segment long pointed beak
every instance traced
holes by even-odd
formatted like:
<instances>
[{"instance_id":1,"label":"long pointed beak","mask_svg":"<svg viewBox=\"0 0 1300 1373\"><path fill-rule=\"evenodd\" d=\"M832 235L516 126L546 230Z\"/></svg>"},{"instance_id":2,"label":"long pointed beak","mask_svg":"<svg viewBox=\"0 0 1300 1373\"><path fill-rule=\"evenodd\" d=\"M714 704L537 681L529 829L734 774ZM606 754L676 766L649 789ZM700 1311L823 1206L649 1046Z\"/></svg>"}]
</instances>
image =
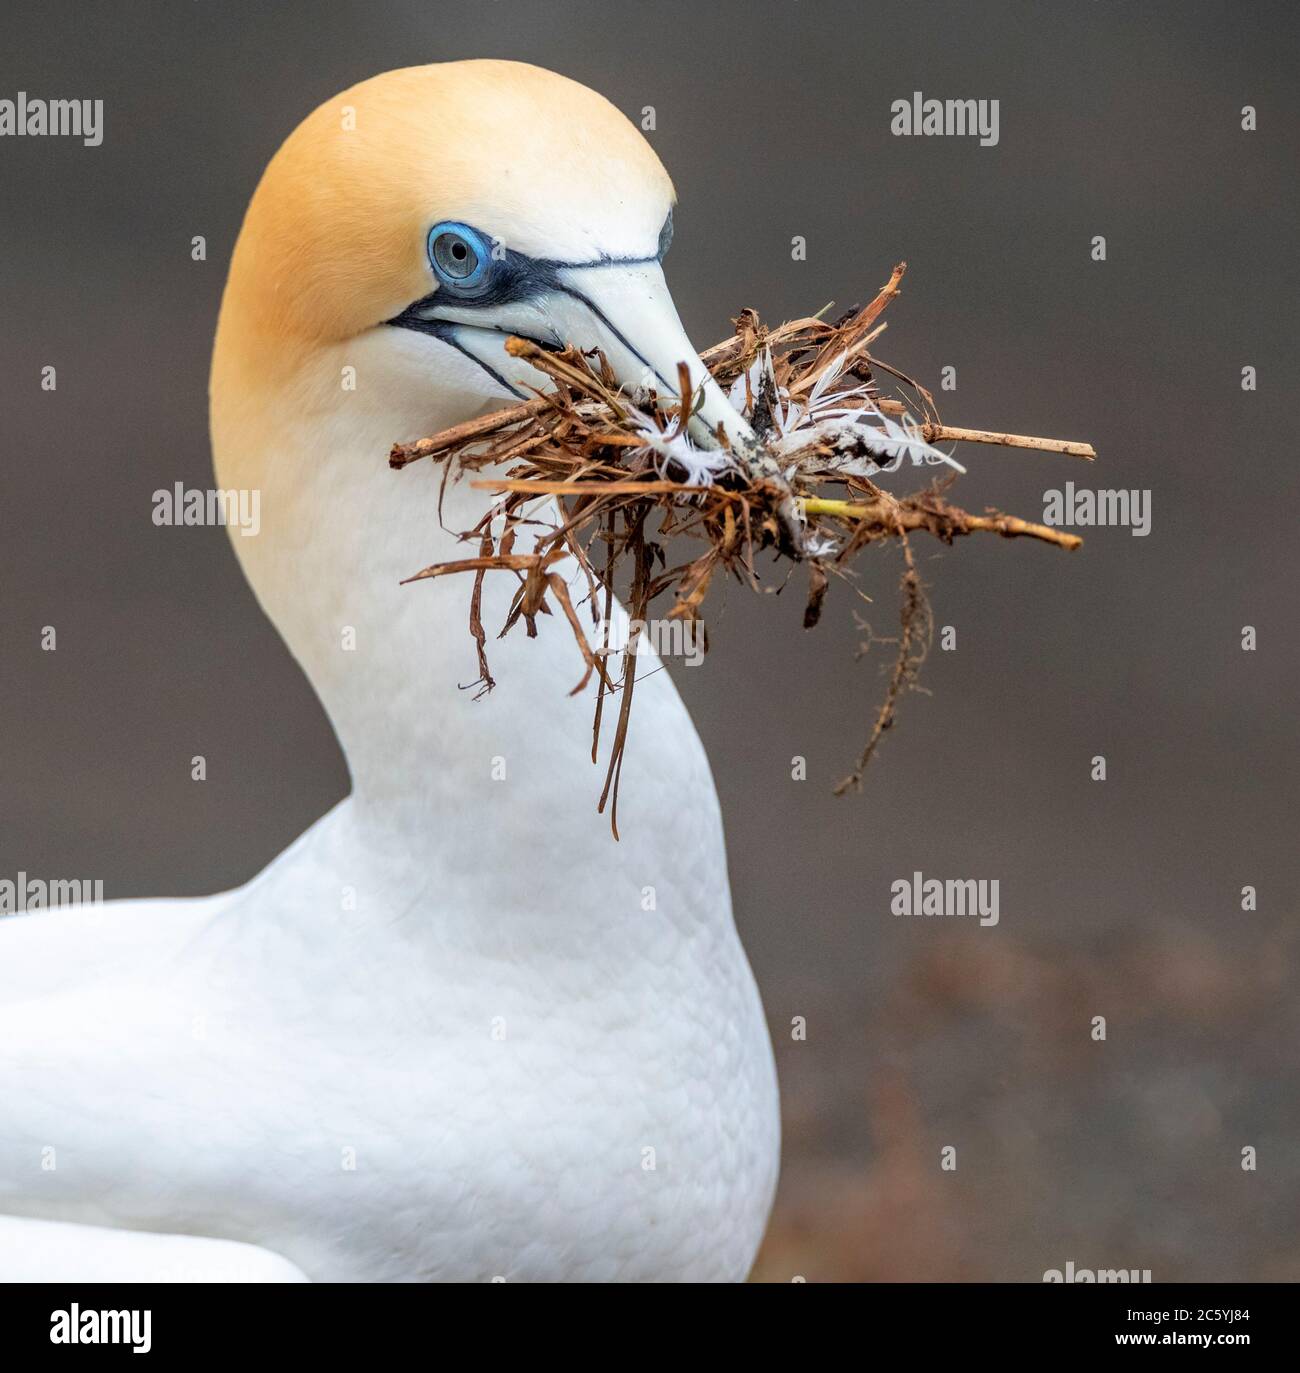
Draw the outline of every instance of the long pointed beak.
<instances>
[{"instance_id":1,"label":"long pointed beak","mask_svg":"<svg viewBox=\"0 0 1300 1373\"><path fill-rule=\"evenodd\" d=\"M697 354L685 332L658 262L564 268L558 274L563 290L550 295L548 302L556 335L583 348L600 347L619 380L627 390L652 389L663 399L679 398L679 364L685 364L695 405L687 432L698 446L716 448L719 426L735 446L754 438L752 428L730 403Z\"/></svg>"},{"instance_id":2,"label":"long pointed beak","mask_svg":"<svg viewBox=\"0 0 1300 1373\"><path fill-rule=\"evenodd\" d=\"M505 351L506 335L517 334L548 344L602 349L621 385L631 393L650 386L663 401L679 400L679 364L685 365L692 390L692 415L687 427L690 439L700 448L717 448L721 431L749 477L769 484L777 494L775 510L780 545L795 557L803 550L803 521L799 506L775 458L760 446L747 420L731 405L687 339L657 260L576 266L549 265L549 275L539 288L511 301L473 307L437 302L432 313L419 316L450 330L449 342L478 362L500 385L504 393L523 398L537 385L538 371Z\"/></svg>"},{"instance_id":3,"label":"long pointed beak","mask_svg":"<svg viewBox=\"0 0 1300 1373\"><path fill-rule=\"evenodd\" d=\"M704 448L717 448L719 426L733 447L744 448L753 437L752 429L715 382L686 336L658 261L556 267L548 283L528 298L496 305L457 309L453 302L437 303L438 318L449 325L455 346L472 355L505 386L524 396L540 380L537 371L504 353L505 337L513 332L550 344L602 349L620 383L628 393L651 387L664 403L679 399L679 364L686 364L695 407L687 430L693 442Z\"/></svg>"}]
</instances>

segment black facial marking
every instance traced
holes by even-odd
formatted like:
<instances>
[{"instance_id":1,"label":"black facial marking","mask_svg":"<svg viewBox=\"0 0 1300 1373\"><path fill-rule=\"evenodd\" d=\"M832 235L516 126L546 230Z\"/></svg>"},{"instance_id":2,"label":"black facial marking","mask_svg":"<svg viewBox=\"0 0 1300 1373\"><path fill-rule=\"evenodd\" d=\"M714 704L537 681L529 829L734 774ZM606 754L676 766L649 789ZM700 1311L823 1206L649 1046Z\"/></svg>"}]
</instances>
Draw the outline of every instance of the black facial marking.
<instances>
[{"instance_id":1,"label":"black facial marking","mask_svg":"<svg viewBox=\"0 0 1300 1373\"><path fill-rule=\"evenodd\" d=\"M659 237L658 251L654 257L619 258L607 257L577 262L549 259L535 259L503 246L489 235L482 235L485 241L493 244L485 279L472 289L460 290L454 281L443 280L436 290L414 302L399 315L386 322L399 327L414 327L423 314L426 318L440 306L453 306L460 310L486 309L527 300L551 291L566 291L557 274L562 270L608 266L631 265L659 261L673 235L671 210Z\"/></svg>"},{"instance_id":2,"label":"black facial marking","mask_svg":"<svg viewBox=\"0 0 1300 1373\"><path fill-rule=\"evenodd\" d=\"M583 293L562 284L557 284L555 289L577 300L613 334L631 354L635 357L672 391L673 389L662 376L592 300Z\"/></svg>"},{"instance_id":3,"label":"black facial marking","mask_svg":"<svg viewBox=\"0 0 1300 1373\"><path fill-rule=\"evenodd\" d=\"M661 230L658 241L657 258L661 262L671 246L674 231L673 224L673 212L670 208Z\"/></svg>"},{"instance_id":4,"label":"black facial marking","mask_svg":"<svg viewBox=\"0 0 1300 1373\"><path fill-rule=\"evenodd\" d=\"M589 297L560 279L561 270L635 265L660 261L672 239L672 214L670 210L659 236L657 252L654 257L626 258L605 257L579 262L532 258L497 244L493 249L486 279L472 291L458 291L454 282L443 281L436 290L417 300L386 324L410 329L438 338L474 360L498 382L523 399L522 394L498 373L458 342L454 334L455 323L437 315L441 307L470 312L533 300L552 292L565 295L580 302L620 343L650 371L671 394L675 385L662 376L633 344ZM553 347L555 341L524 335L545 347Z\"/></svg>"},{"instance_id":5,"label":"black facial marking","mask_svg":"<svg viewBox=\"0 0 1300 1373\"><path fill-rule=\"evenodd\" d=\"M407 322L403 316L399 316L388 323L413 330L436 338L452 347L476 364L502 387L521 400L529 399L490 365L459 342L455 335L456 325L442 320L413 318Z\"/></svg>"}]
</instances>

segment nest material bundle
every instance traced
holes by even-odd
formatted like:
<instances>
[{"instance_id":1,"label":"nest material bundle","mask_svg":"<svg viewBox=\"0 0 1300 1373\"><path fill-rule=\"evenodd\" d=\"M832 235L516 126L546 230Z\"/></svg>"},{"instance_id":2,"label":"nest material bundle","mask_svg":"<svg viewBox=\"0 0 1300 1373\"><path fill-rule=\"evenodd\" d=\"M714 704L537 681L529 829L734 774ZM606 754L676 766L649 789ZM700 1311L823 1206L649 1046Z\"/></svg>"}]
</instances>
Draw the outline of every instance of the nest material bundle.
<instances>
[{"instance_id":1,"label":"nest material bundle","mask_svg":"<svg viewBox=\"0 0 1300 1373\"><path fill-rule=\"evenodd\" d=\"M705 598L722 574L760 590L760 554L772 553L783 580L797 563L807 568L806 628L817 624L832 576L848 580L856 557L870 544L896 540L904 556L898 637L866 640L895 648L888 687L858 760L836 791L855 790L902 694L913 685L929 644L932 617L913 560L910 535L924 532L945 542L976 533L1033 538L1070 550L1079 537L993 510L973 515L947 499L961 466L937 445L962 441L1044 450L1092 460L1090 445L944 426L927 389L868 352L885 327L879 316L897 293L906 264L900 264L873 300L832 323L814 316L766 329L751 309L737 317L734 335L702 354L703 361L753 428L757 443L703 448L688 438L687 423L699 399L682 364L678 397L622 393L602 354L550 349L513 337L506 349L539 369L537 398L391 450L390 466L400 469L425 458L444 464L443 482L490 467L503 473L471 481L499 496L475 528L457 532L476 552L416 571L411 582L464 573L474 576L468 627L477 651L481 691L493 688L480 612L482 581L487 574L513 576L518 584L501 636L522 621L532 637L538 615L559 611L571 626L585 669L574 694L598 677L591 757L597 762L607 696L621 698L598 811L608 809L617 836L617 791L634 695L637 642L655 607L702 635ZM631 631L618 652L607 647L616 578L626 582ZM935 469L921 489L901 497L884 490L873 478L903 467ZM587 590L576 605L564 573L576 561ZM672 561L685 540L693 556ZM590 634L579 611L587 599Z\"/></svg>"}]
</instances>

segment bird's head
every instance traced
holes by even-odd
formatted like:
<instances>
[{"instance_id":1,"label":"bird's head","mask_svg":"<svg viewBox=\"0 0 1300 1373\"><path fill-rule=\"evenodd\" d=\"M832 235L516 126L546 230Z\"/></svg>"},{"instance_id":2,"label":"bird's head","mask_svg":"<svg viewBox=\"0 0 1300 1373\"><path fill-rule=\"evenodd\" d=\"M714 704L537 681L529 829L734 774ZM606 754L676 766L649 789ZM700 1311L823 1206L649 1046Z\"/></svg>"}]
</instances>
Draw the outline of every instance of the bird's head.
<instances>
[{"instance_id":1,"label":"bird's head","mask_svg":"<svg viewBox=\"0 0 1300 1373\"><path fill-rule=\"evenodd\" d=\"M214 396L222 380L222 350L243 360L244 375L227 379L235 390L256 385L289 361L315 351L357 366L357 389L414 425L449 424L530 394L542 375L506 354L503 344L512 333L550 344L602 349L623 386L676 395L680 362L703 393L692 431L707 446L719 425L734 439L750 432L709 376L684 334L660 265L672 235L673 186L658 157L634 125L600 95L566 78L521 63L474 61L398 70L364 82L321 106L298 127L272 160L252 201L232 264L214 374ZM389 440L406 436L395 418Z\"/></svg>"}]
</instances>

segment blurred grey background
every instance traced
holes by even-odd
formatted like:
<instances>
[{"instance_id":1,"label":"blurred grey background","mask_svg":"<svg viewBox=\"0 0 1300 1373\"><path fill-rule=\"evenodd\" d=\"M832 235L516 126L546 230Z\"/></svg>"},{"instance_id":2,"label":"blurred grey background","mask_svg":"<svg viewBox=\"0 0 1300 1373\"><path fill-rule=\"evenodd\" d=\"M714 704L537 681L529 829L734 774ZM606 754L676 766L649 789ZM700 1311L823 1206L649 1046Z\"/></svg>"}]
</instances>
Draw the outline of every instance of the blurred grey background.
<instances>
[{"instance_id":1,"label":"blurred grey background","mask_svg":"<svg viewBox=\"0 0 1300 1373\"><path fill-rule=\"evenodd\" d=\"M0 24L0 94L103 98L105 142L0 138L0 433L1 873L103 877L110 897L212 892L246 880L344 793L347 775L325 717L238 573L223 531L154 528L150 494L177 481L207 486L206 388L209 350L229 251L263 164L302 116L344 86L389 67L471 56L525 58L594 85L634 118L656 106L654 141L680 192L668 280L698 346L720 339L743 304L772 321L866 298L902 257L911 267L879 353L932 386L953 365L958 389L938 396L949 423L1092 440L1100 463L966 446L957 499L1041 518L1044 490L1066 482L1152 491L1153 531L1091 530L1081 553L978 538L950 550L918 542L938 624L957 627L957 651L935 651L856 798L830 794L864 738L883 683L875 657L856 662L852 598L835 586L818 631L800 629L801 593L762 602L735 588L713 612L707 665L673 672L711 752L727 823L736 912L773 1024L784 1098L786 1166L758 1278L1038 1280L1049 1267L1149 1267L1155 1279L1300 1279L1296 965L1295 600L1296 9L1282 3L623 3L341 3L6 5ZM1000 925L891 917L890 883L914 872L1001 879ZM1000 141L890 136L890 103L912 94L1000 100ZM898 558L884 551L864 564L876 630L894 626ZM220 760L203 787L188 780L192 753ZM58 653L39 651L45 624L58 627ZM58 392L39 389L43 365L58 366ZM1089 1040L1092 1016L1108 1017L1107 1043ZM942 1146L957 1146L957 1172L938 1169ZM1107 756L1108 780L1089 780L1092 755ZM1242 366L1258 367L1259 391L1241 391ZM792 756L808 757L808 781L791 782ZM190 260L194 234L207 236L208 261ZM1244 104L1258 107L1258 131L1242 132Z\"/></svg>"}]
</instances>

